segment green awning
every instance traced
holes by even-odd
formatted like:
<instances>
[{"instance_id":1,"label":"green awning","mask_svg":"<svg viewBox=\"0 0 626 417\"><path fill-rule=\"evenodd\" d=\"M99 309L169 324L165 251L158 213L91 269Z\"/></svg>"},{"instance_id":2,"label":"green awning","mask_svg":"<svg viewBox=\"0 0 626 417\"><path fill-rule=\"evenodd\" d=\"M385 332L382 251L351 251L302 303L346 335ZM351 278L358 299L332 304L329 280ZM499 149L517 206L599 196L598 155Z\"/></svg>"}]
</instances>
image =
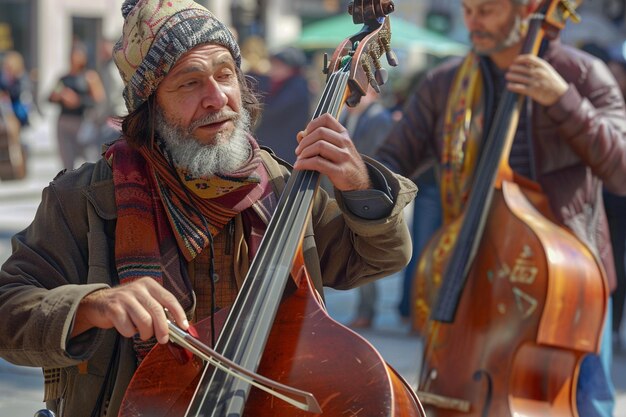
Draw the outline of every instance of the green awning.
<instances>
[{"instance_id":1,"label":"green awning","mask_svg":"<svg viewBox=\"0 0 626 417\"><path fill-rule=\"evenodd\" d=\"M417 50L439 56L454 55L462 55L467 52L468 46L450 39L440 34L418 26L406 20L390 15L392 36L391 43L393 49L405 49L413 51ZM352 22L352 17L347 14L342 14L311 23L304 26L301 33L294 46L307 50L334 49L345 39L359 31L360 27Z\"/></svg>"}]
</instances>

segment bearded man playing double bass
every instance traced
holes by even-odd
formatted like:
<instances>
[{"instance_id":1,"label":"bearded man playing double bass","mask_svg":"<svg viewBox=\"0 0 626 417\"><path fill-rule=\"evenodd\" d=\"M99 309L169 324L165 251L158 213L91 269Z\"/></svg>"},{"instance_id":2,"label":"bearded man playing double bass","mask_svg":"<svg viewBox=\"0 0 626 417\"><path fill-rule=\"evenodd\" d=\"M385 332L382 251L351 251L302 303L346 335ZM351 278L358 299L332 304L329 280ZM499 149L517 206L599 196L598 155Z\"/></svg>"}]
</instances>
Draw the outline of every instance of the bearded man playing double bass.
<instances>
[{"instance_id":1,"label":"bearded man playing double bass","mask_svg":"<svg viewBox=\"0 0 626 417\"><path fill-rule=\"evenodd\" d=\"M234 301L291 169L259 147L248 131L258 112L258 104L241 71L239 47L229 30L205 8L190 0L128 0L123 4L124 32L114 50L114 58L125 83L124 95L129 113L122 122L123 137L107 147L102 160L59 175L43 192L43 201L31 226L13 237L13 253L0 272L0 356L19 365L44 367L46 402L59 417L117 416L122 398L137 365L155 343L169 341L164 306L180 326L187 329L187 321L203 319ZM415 196L415 185L372 160L367 162L358 154L345 129L328 113L310 122L294 147L297 157L294 168L324 172L332 181L338 196L335 202L322 190L316 194L309 225L302 244L305 263L319 292L323 285L346 289L401 269L410 257L410 238L401 210Z\"/></svg>"},{"instance_id":2,"label":"bearded man playing double bass","mask_svg":"<svg viewBox=\"0 0 626 417\"><path fill-rule=\"evenodd\" d=\"M619 88L605 65L598 59L553 40L544 39L539 55L521 54L527 20L536 6L533 0L477 0L462 0L463 16L472 44L472 51L462 59L451 59L430 71L406 105L403 118L399 121L377 153L376 158L400 174L411 177L435 164L439 169L444 217L448 223L461 213L475 166L468 165L468 158L480 159L480 141L494 122L494 112L505 89L525 97L508 162L516 174L532 179L540 184L558 221L576 234L602 260L611 290L616 286L613 259L601 194L602 184L614 193L626 194L626 114ZM600 353L586 356L581 365L576 395L579 415L586 417L611 417L614 404L610 369L611 353L611 324L606 322ZM466 143L455 143L454 114L464 114L471 103L477 103ZM460 160L443 162L450 150L463 152ZM474 96L466 91L471 80L481 84Z\"/></svg>"}]
</instances>

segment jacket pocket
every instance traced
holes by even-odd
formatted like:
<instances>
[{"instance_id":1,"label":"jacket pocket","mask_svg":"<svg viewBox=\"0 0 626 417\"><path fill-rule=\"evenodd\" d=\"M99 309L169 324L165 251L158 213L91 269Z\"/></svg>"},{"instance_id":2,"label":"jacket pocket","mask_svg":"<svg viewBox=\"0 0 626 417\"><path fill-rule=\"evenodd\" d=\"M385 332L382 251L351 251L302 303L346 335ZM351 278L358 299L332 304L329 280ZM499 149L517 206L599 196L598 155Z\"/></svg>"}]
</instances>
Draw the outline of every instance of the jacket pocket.
<instances>
[{"instance_id":1,"label":"jacket pocket","mask_svg":"<svg viewBox=\"0 0 626 417\"><path fill-rule=\"evenodd\" d=\"M59 417L80 417L101 416L103 411L101 406L98 405L102 388L104 381L104 377L87 373L80 373L76 367L65 368L66 379L62 388L63 392L59 401ZM97 406L101 409L94 410Z\"/></svg>"}]
</instances>

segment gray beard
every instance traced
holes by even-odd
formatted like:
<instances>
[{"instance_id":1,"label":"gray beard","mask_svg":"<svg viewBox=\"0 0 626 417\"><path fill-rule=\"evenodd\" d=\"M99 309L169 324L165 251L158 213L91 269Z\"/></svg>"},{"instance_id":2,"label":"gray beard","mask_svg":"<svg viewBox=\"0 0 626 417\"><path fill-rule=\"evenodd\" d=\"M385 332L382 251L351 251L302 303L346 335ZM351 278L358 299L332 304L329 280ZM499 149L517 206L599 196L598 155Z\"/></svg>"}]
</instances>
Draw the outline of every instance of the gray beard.
<instances>
[{"instance_id":1,"label":"gray beard","mask_svg":"<svg viewBox=\"0 0 626 417\"><path fill-rule=\"evenodd\" d=\"M522 20L519 16L515 16L515 20L514 24L506 38L502 41L492 48L480 50L477 50L475 46L473 46L474 52L482 56L487 56L499 52L508 48L520 41L522 36L521 34Z\"/></svg>"},{"instance_id":2,"label":"gray beard","mask_svg":"<svg viewBox=\"0 0 626 417\"><path fill-rule=\"evenodd\" d=\"M246 109L242 109L240 113L225 111L204 118L194 122L186 129L167 120L161 109L157 107L155 122L155 129L159 136L164 142L172 157L175 166L186 171L195 178L208 178L216 174L229 174L241 168L249 159L252 153L252 147L247 136L250 124L250 116ZM232 117L236 127L229 137L222 133L217 134L214 144L202 144L190 133L198 126L212 122L224 116Z\"/></svg>"}]
</instances>

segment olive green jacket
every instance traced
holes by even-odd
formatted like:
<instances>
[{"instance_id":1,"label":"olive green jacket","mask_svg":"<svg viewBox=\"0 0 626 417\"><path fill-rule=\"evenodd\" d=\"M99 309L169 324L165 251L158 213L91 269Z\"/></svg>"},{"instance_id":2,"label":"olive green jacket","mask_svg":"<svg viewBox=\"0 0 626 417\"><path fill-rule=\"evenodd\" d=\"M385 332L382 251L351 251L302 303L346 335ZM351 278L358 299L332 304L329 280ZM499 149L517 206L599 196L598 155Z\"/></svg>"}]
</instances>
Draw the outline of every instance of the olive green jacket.
<instances>
[{"instance_id":1,"label":"olive green jacket","mask_svg":"<svg viewBox=\"0 0 626 417\"><path fill-rule=\"evenodd\" d=\"M0 271L0 356L15 364L43 368L45 376L45 397L48 407L64 417L116 416L124 393L136 367L132 341L121 336L114 330L92 329L72 339L68 339L76 310L81 299L92 291L118 284L114 255L115 230L117 213L110 167L102 160L59 176L43 191L43 199L32 225L12 238L13 253ZM335 202L322 189L316 194L311 219L304 234L303 247L307 268L318 291L324 286L347 289L396 272L405 266L411 255L410 237L401 211L415 196L415 186L409 180L391 173L378 163L368 159L370 166L376 167L386 180L393 200L393 207L389 215L377 220L366 220L351 214L360 211L352 205L347 209L340 192ZM284 186L289 171L263 150L262 155L277 196ZM243 278L248 269L245 243L239 219L236 223L235 275Z\"/></svg>"}]
</instances>

